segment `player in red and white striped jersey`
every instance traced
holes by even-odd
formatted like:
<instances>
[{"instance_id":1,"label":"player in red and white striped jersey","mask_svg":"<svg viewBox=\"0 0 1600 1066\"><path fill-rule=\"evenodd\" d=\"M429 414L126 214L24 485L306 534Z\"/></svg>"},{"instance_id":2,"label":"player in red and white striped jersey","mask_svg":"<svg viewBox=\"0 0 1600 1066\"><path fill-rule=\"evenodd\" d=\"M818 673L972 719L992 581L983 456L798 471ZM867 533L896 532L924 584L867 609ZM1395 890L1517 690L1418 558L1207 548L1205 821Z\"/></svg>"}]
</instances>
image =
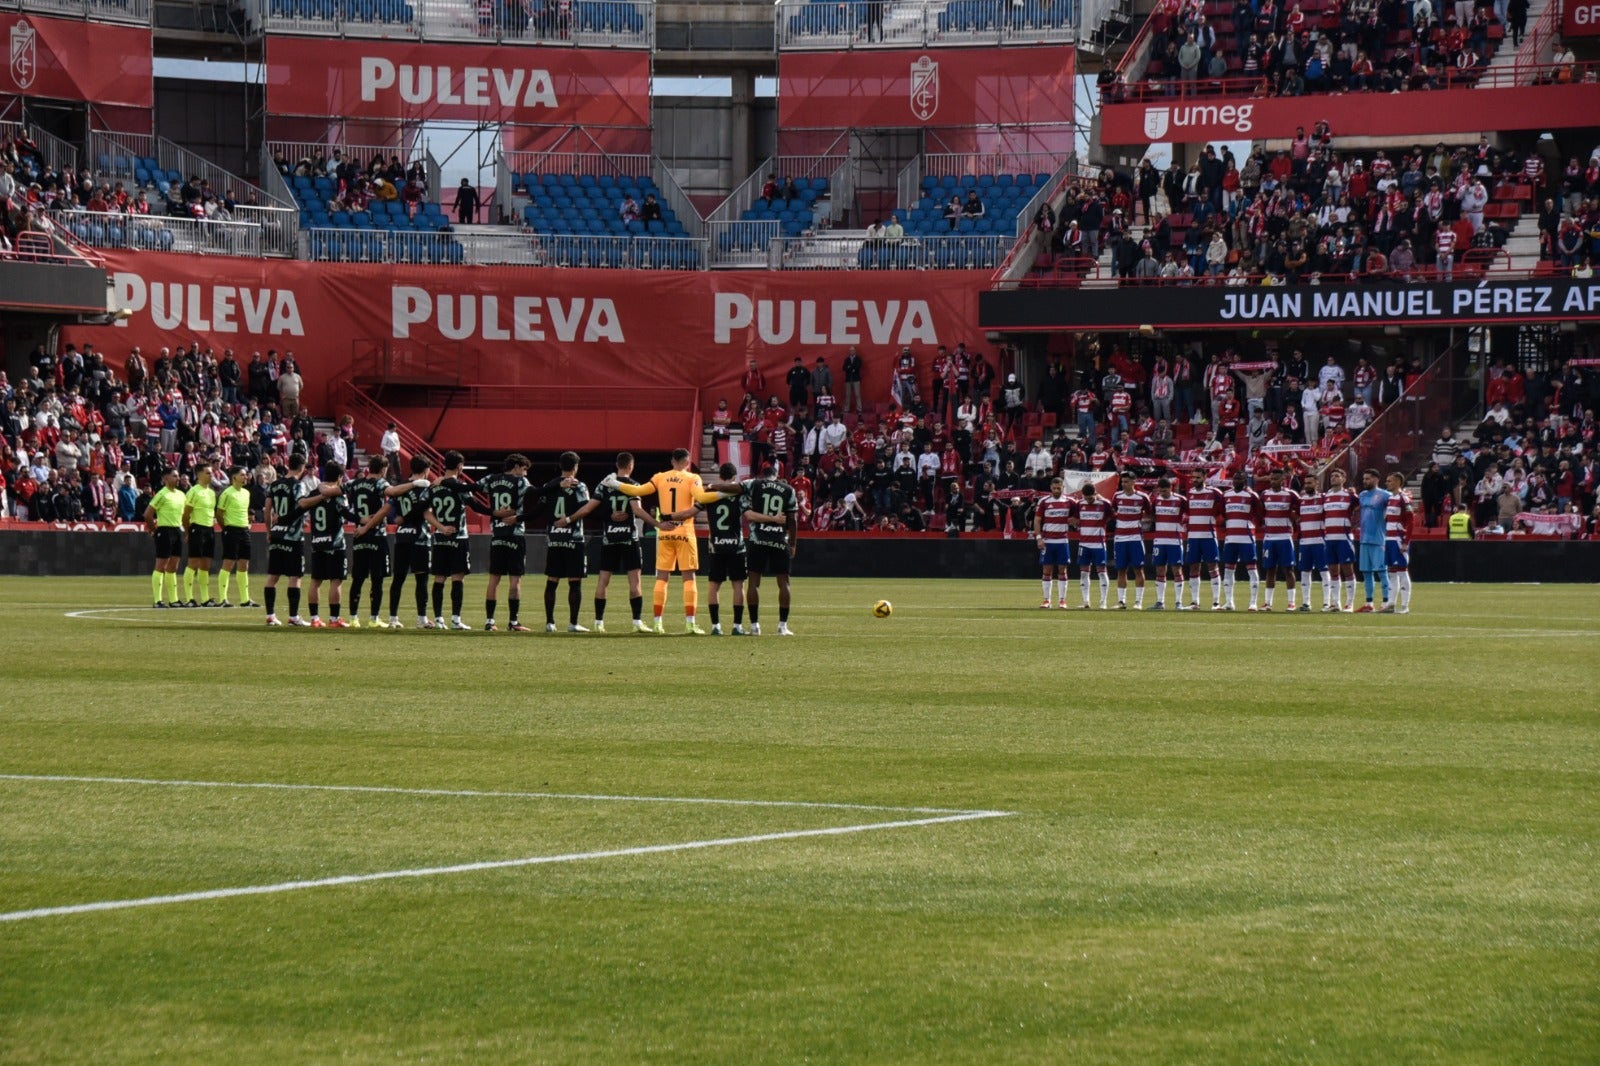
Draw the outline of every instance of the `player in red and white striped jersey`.
<instances>
[{"instance_id":1,"label":"player in red and white striped jersey","mask_svg":"<svg viewBox=\"0 0 1600 1066\"><path fill-rule=\"evenodd\" d=\"M1347 477L1344 469L1334 468L1329 475L1329 486L1323 497L1324 537L1331 575L1336 582L1335 606L1343 613L1354 612L1356 592L1354 525L1359 512L1359 498L1347 485Z\"/></svg>"},{"instance_id":2,"label":"player in red and white striped jersey","mask_svg":"<svg viewBox=\"0 0 1600 1066\"><path fill-rule=\"evenodd\" d=\"M1263 523L1262 564L1265 574L1264 610L1273 610L1276 580L1281 575L1287 589L1288 611L1295 610L1295 584L1294 579L1295 553L1294 530L1300 502L1299 493L1285 486L1285 472L1280 466L1269 473L1269 487L1261 493Z\"/></svg>"},{"instance_id":3,"label":"player in red and white striped jersey","mask_svg":"<svg viewBox=\"0 0 1600 1066\"><path fill-rule=\"evenodd\" d=\"M1411 497L1405 489L1405 477L1396 470L1387 475L1386 484L1389 494L1385 520L1385 552L1387 568L1391 576L1390 585L1392 597L1382 608L1383 612L1409 613L1411 586L1409 571L1409 549L1413 509Z\"/></svg>"},{"instance_id":4,"label":"player in red and white striped jersey","mask_svg":"<svg viewBox=\"0 0 1600 1066\"><path fill-rule=\"evenodd\" d=\"M1310 610L1313 573L1320 577L1323 593L1323 613L1337 611L1334 600L1333 585L1329 578L1324 531L1324 496L1308 481L1301 493L1298 524L1299 542L1298 558L1302 596L1299 611L1307 614Z\"/></svg>"},{"instance_id":5,"label":"player in red and white striped jersey","mask_svg":"<svg viewBox=\"0 0 1600 1066\"><path fill-rule=\"evenodd\" d=\"M1453 280L1453 263L1455 250L1457 243L1457 235L1451 226L1447 224L1441 224L1436 235L1437 266L1445 281Z\"/></svg>"},{"instance_id":6,"label":"player in red and white striped jersey","mask_svg":"<svg viewBox=\"0 0 1600 1066\"><path fill-rule=\"evenodd\" d=\"M1223 583L1226 602L1222 609L1231 611L1235 609L1234 594L1238 567L1246 566L1250 589L1249 611L1257 612L1260 581L1258 569L1256 540L1261 510L1260 498L1254 490L1248 487L1246 475L1241 472L1233 475L1232 488L1223 493L1222 520L1222 549Z\"/></svg>"},{"instance_id":7,"label":"player in red and white striped jersey","mask_svg":"<svg viewBox=\"0 0 1600 1066\"><path fill-rule=\"evenodd\" d=\"M1171 477L1163 476L1158 480L1157 493L1151 500L1151 512L1154 518L1152 563L1155 570L1156 598L1153 610L1164 610L1168 575L1177 582L1176 605L1178 610L1185 610L1184 601L1183 539L1187 506L1184 497L1173 493Z\"/></svg>"},{"instance_id":8,"label":"player in red and white striped jersey","mask_svg":"<svg viewBox=\"0 0 1600 1066\"><path fill-rule=\"evenodd\" d=\"M1187 494L1185 563L1188 567L1191 602L1190 609L1198 609L1200 604L1200 583L1202 576L1210 581L1212 610L1222 610L1221 579L1219 568L1220 552L1218 537L1222 511L1222 492L1202 479Z\"/></svg>"},{"instance_id":9,"label":"player in red and white striped jersey","mask_svg":"<svg viewBox=\"0 0 1600 1066\"><path fill-rule=\"evenodd\" d=\"M1120 479L1121 490L1112 498L1115 511L1114 563L1118 573L1117 610L1127 610L1127 586L1130 573L1134 574L1136 586L1134 610L1142 610L1145 585L1145 551L1143 523L1150 510L1150 498L1138 490L1135 475L1125 472Z\"/></svg>"},{"instance_id":10,"label":"player in red and white striped jersey","mask_svg":"<svg viewBox=\"0 0 1600 1066\"><path fill-rule=\"evenodd\" d=\"M1098 576L1100 591L1100 609L1107 610L1110 584L1107 569L1107 536L1114 517L1114 507L1110 500L1098 493L1093 482L1089 481L1084 484L1076 510L1076 522L1079 533L1078 558L1084 610L1090 609L1090 582L1092 576Z\"/></svg>"},{"instance_id":11,"label":"player in red and white striped jersey","mask_svg":"<svg viewBox=\"0 0 1600 1066\"><path fill-rule=\"evenodd\" d=\"M1059 476L1050 481L1050 494L1037 502L1034 518L1034 532L1043 571L1041 580L1042 596L1041 609L1051 609L1053 596L1059 580L1059 606L1065 610L1071 555L1070 528L1077 504L1063 492L1064 482Z\"/></svg>"}]
</instances>

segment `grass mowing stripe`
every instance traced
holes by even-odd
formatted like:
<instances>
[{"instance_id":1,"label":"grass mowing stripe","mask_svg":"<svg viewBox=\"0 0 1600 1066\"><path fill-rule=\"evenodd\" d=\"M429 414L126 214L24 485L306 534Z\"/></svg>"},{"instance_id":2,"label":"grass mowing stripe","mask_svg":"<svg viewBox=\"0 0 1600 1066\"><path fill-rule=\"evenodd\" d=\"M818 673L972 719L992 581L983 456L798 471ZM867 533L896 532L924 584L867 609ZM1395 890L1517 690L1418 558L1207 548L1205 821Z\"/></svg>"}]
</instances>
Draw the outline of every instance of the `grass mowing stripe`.
<instances>
[{"instance_id":1,"label":"grass mowing stripe","mask_svg":"<svg viewBox=\"0 0 1600 1066\"><path fill-rule=\"evenodd\" d=\"M976 811L918 819L777 832L616 849L388 871L191 892L0 913L0 923L260 895L401 879L410 879L612 858L641 856L742 845L920 827L1011 816L1009 811Z\"/></svg>"},{"instance_id":2,"label":"grass mowing stripe","mask_svg":"<svg viewBox=\"0 0 1600 1066\"><path fill-rule=\"evenodd\" d=\"M391 786L335 785L307 783L243 782L156 779L129 777L60 775L39 775L0 773L0 780L48 783L73 783L231 789L248 789L369 793L443 797L530 799L565 801L722 805L729 806L825 809L911 813L1003 816L1017 812L972 810L921 806L896 806L808 801L765 800L707 797L680 797L457 789L413 788Z\"/></svg>"}]
</instances>

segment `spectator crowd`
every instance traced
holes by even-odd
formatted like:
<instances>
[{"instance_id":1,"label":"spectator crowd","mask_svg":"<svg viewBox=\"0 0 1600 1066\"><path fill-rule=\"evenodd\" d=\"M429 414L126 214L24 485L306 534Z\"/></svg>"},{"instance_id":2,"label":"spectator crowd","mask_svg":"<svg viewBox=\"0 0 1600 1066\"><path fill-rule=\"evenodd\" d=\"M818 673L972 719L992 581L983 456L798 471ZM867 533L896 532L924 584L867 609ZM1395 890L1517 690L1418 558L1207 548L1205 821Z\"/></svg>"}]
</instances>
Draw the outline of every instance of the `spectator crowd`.
<instances>
[{"instance_id":1,"label":"spectator crowd","mask_svg":"<svg viewBox=\"0 0 1600 1066\"><path fill-rule=\"evenodd\" d=\"M1485 386L1486 413L1469 438L1458 438L1451 427L1445 427L1434 445L1420 485L1424 525L1436 529L1456 510L1470 511L1472 529L1501 532L1583 532L1592 539L1600 533L1600 507L1596 507L1600 478L1596 457L1600 434L1594 411L1600 403L1600 375L1574 361L1558 361L1551 369L1530 375L1498 358L1489 369ZM1541 521L1563 515L1566 522Z\"/></svg>"},{"instance_id":2,"label":"spectator crowd","mask_svg":"<svg viewBox=\"0 0 1600 1066\"><path fill-rule=\"evenodd\" d=\"M347 417L333 433L320 433L299 400L305 384L291 353L254 352L242 366L230 349L219 355L200 344L147 354L134 347L128 354L121 374L92 345L67 345L59 357L41 346L31 355L26 375L15 381L0 372L0 515L24 520L123 522L139 520L165 469L176 468L185 484L197 465L207 461L220 470L239 465L251 471L255 510L258 515L266 487L281 474L291 453L303 452L315 468L330 461L348 462L355 454L355 428Z\"/></svg>"},{"instance_id":3,"label":"spectator crowd","mask_svg":"<svg viewBox=\"0 0 1600 1066\"><path fill-rule=\"evenodd\" d=\"M808 365L798 357L781 384L772 388L753 362L745 374L743 400L736 406L722 400L710 419L714 437L728 439L736 428L750 445L752 462L776 459L796 485L808 527L886 530L977 529L1019 528L1035 495L1058 473L1128 471L1150 479L1167 472L1186 485L1198 480L1224 481L1240 470L1260 479L1281 468L1293 484L1312 476L1387 408L1402 402L1422 371L1420 360L1385 359L1366 350L1347 366L1331 355L1313 364L1300 348L1251 356L1195 343L1150 345L1138 353L1111 345L1093 347L1074 361L1051 357L1031 395L1011 371L1012 353L1001 351L998 366L980 351L940 348L926 361L907 348L871 372L890 375L894 403L863 408L858 385L866 369L857 349L846 352L839 379L826 355Z\"/></svg>"},{"instance_id":4,"label":"spectator crowd","mask_svg":"<svg viewBox=\"0 0 1600 1066\"><path fill-rule=\"evenodd\" d=\"M1204 146L1200 158L1186 169L1175 163L1162 172L1147 158L1132 172L1109 169L1069 188L1060 211L1046 205L1033 220L1043 239L1038 267L1082 274L1107 250L1110 274L1137 283L1264 285L1453 280L1469 266L1479 271L1505 258L1504 248L1521 210L1536 210L1544 257L1577 277L1592 277L1592 257L1600 246L1600 150L1586 162L1573 157L1561 168L1549 167L1536 147L1525 155L1495 149L1484 136L1475 147L1415 146L1392 157L1381 148L1368 158L1336 151L1328 125L1319 122L1308 134L1302 126L1286 147L1273 153L1257 146L1241 163L1227 147Z\"/></svg>"}]
</instances>

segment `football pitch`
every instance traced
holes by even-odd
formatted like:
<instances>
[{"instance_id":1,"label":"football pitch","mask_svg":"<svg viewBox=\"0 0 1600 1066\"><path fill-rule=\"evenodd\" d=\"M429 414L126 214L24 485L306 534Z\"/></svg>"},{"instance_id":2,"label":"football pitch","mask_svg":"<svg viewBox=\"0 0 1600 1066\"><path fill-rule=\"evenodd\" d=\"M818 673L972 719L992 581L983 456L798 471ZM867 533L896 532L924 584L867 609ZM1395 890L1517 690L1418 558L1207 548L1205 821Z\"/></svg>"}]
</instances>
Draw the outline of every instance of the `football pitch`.
<instances>
[{"instance_id":1,"label":"football pitch","mask_svg":"<svg viewBox=\"0 0 1600 1066\"><path fill-rule=\"evenodd\" d=\"M1391 1061L1596 1063L1600 1049L1600 597L1591 586L1418 586L1410 616L1292 615L1230 615L1039 611L1037 582L845 581L795 579L794 639L632 635L614 585L608 635L267 630L258 610L149 611L149 579L0 579L0 1062L411 1060L565 1062L1076 1062ZM523 621L542 623L541 579L530 578ZM472 577L465 617L481 623L483 577ZM871 617L878 597L894 601L891 619ZM772 590L762 624L777 629Z\"/></svg>"}]
</instances>

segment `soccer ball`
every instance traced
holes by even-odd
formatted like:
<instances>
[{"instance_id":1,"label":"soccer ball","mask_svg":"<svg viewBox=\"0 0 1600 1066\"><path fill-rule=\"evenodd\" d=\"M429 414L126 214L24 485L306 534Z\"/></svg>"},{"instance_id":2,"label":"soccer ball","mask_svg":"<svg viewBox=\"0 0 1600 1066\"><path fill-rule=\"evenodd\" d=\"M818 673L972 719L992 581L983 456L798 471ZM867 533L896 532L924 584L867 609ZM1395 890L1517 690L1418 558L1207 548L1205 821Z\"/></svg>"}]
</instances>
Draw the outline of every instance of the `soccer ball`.
<instances>
[{"instance_id":1,"label":"soccer ball","mask_svg":"<svg viewBox=\"0 0 1600 1066\"><path fill-rule=\"evenodd\" d=\"M879 600L873 606L872 611L875 618L887 618L892 614L893 608L890 602L886 600Z\"/></svg>"}]
</instances>

